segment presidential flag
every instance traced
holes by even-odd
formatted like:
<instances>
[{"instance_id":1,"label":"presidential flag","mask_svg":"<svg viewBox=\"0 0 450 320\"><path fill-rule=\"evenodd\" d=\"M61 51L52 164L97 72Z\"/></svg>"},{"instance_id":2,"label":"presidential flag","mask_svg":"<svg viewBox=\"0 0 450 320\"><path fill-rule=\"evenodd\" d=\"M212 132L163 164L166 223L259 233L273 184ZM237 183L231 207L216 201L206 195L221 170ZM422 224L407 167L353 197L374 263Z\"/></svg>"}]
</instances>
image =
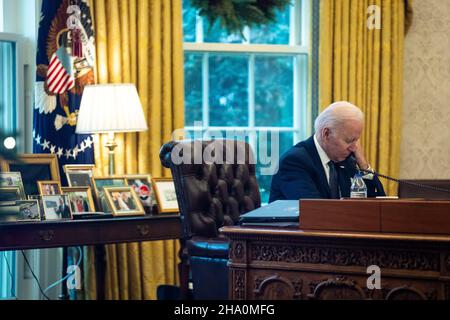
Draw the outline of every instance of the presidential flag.
<instances>
[{"instance_id":1,"label":"presidential flag","mask_svg":"<svg viewBox=\"0 0 450 320\"><path fill-rule=\"evenodd\" d=\"M79 107L84 86L94 83L94 70L95 54L93 26L89 6L87 0L43 0L39 27L37 57L36 62L37 66L36 73L33 142L33 153L49 153L56 154L61 167L66 164L87 164L94 163L93 146L93 139L91 135L79 135L75 133ZM60 176L64 181L64 175Z\"/></svg>"}]
</instances>

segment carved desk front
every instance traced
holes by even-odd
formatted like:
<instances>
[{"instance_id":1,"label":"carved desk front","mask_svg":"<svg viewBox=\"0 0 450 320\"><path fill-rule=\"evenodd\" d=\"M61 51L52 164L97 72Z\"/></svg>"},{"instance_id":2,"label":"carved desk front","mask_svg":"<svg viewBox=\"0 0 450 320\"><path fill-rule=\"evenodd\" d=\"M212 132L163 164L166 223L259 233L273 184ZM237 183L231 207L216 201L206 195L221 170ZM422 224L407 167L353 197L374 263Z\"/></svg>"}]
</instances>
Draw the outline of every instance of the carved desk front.
<instances>
[{"instance_id":1,"label":"carved desk front","mask_svg":"<svg viewBox=\"0 0 450 320\"><path fill-rule=\"evenodd\" d=\"M305 231L294 229L243 227L224 227L220 230L231 239L229 263L229 295L230 299L391 299L450 299L450 236L440 236L364 233Z\"/></svg>"}]
</instances>

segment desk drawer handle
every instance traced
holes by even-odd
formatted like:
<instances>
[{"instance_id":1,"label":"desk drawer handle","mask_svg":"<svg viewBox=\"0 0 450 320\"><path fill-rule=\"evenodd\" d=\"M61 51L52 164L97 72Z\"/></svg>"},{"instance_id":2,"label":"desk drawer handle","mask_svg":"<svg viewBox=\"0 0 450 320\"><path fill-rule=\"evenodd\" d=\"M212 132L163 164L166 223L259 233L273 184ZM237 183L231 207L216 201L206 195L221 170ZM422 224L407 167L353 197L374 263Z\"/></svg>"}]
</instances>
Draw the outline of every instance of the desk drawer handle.
<instances>
[{"instance_id":1,"label":"desk drawer handle","mask_svg":"<svg viewBox=\"0 0 450 320\"><path fill-rule=\"evenodd\" d=\"M47 242L53 240L54 236L54 231L52 230L46 230L44 231L39 231L39 235L41 240Z\"/></svg>"},{"instance_id":2,"label":"desk drawer handle","mask_svg":"<svg viewBox=\"0 0 450 320\"><path fill-rule=\"evenodd\" d=\"M137 228L141 236L146 236L150 233L150 229L148 225L138 225Z\"/></svg>"}]
</instances>

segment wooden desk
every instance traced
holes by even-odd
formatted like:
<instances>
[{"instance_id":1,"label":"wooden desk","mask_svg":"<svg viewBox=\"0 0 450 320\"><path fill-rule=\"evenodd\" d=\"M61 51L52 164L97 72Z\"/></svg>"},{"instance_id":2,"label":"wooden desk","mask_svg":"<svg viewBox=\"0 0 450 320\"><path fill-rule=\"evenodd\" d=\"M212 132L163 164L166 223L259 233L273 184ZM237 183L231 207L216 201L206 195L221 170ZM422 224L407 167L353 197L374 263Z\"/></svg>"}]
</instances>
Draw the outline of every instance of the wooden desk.
<instances>
[{"instance_id":1,"label":"wooden desk","mask_svg":"<svg viewBox=\"0 0 450 320\"><path fill-rule=\"evenodd\" d=\"M182 229L179 215L169 214L161 214L156 216L149 215L137 217L118 217L107 219L72 220L60 221L19 222L0 224L0 251L7 250L36 249L73 246L98 245L116 243L137 242L157 240L182 239ZM103 281L97 283L97 291L100 300L104 297L103 288ZM102 272L101 266L97 270ZM98 278L103 278L100 274Z\"/></svg>"},{"instance_id":2,"label":"wooden desk","mask_svg":"<svg viewBox=\"0 0 450 320\"><path fill-rule=\"evenodd\" d=\"M272 227L224 227L220 230L231 239L229 267L229 299L450 299L450 236L444 236L341 232L325 232L294 229L284 229ZM381 289L368 290L367 285L367 278L373 274L366 273L369 265L379 265L381 272Z\"/></svg>"}]
</instances>

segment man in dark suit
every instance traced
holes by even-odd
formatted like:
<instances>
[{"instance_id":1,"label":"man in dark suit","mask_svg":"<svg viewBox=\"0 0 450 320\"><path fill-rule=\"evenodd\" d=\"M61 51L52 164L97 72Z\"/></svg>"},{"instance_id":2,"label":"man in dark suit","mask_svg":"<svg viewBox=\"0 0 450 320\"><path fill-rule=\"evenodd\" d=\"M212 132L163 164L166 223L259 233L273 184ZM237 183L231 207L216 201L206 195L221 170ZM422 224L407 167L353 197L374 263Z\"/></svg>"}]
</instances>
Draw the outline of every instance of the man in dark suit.
<instances>
[{"instance_id":1,"label":"man in dark suit","mask_svg":"<svg viewBox=\"0 0 450 320\"><path fill-rule=\"evenodd\" d=\"M71 218L71 213L70 208L66 204L64 200L64 198L60 197L59 201L59 205L56 210L55 210L59 218Z\"/></svg>"},{"instance_id":2,"label":"man in dark suit","mask_svg":"<svg viewBox=\"0 0 450 320\"><path fill-rule=\"evenodd\" d=\"M373 171L365 158L359 141L364 125L364 117L362 111L357 107L345 101L340 101L332 104L323 111L317 118L315 122L315 134L306 140L292 147L281 157L278 171L272 178L269 203L276 200L310 198L336 199L350 196L351 181L358 169ZM376 174L367 174L363 177L367 187L367 197L381 196L385 195L383 187Z\"/></svg>"}]
</instances>

